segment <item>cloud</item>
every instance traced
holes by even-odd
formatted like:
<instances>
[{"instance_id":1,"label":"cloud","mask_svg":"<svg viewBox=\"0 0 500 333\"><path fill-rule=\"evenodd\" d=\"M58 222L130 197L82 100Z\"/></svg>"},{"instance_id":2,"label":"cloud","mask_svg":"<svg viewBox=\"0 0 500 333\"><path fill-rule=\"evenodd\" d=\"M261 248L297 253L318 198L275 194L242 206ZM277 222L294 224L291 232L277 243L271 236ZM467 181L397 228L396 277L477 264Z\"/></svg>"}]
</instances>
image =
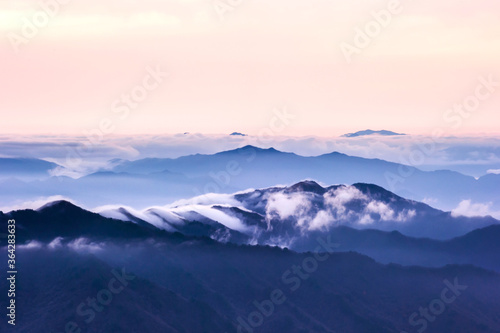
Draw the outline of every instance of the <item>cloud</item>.
<instances>
[{"instance_id":1,"label":"cloud","mask_svg":"<svg viewBox=\"0 0 500 333\"><path fill-rule=\"evenodd\" d=\"M416 216L416 210L412 209L412 210L405 209L400 211L396 214L396 212L386 204L382 202L378 201L371 201L366 207L364 211L369 214L376 214L380 216L380 220L383 221L408 222ZM365 215L359 222L361 224L366 224L368 220Z\"/></svg>"},{"instance_id":2,"label":"cloud","mask_svg":"<svg viewBox=\"0 0 500 333\"><path fill-rule=\"evenodd\" d=\"M347 210L346 205L347 204L354 200L368 201L369 199L366 195L356 188L352 186L341 186L335 190L331 190L324 194L325 201L325 205L329 207L330 210L334 210L337 217L337 219L344 219L349 217L345 215Z\"/></svg>"},{"instance_id":3,"label":"cloud","mask_svg":"<svg viewBox=\"0 0 500 333\"><path fill-rule=\"evenodd\" d=\"M421 201L421 202L431 206L437 205L439 201L438 199L430 197L427 197L422 200Z\"/></svg>"},{"instance_id":4,"label":"cloud","mask_svg":"<svg viewBox=\"0 0 500 333\"><path fill-rule=\"evenodd\" d=\"M102 243L98 244L94 242L91 242L89 239L85 238L79 238L72 241L67 244L67 247L77 252L82 253L94 253L102 251L105 246L106 245Z\"/></svg>"},{"instance_id":5,"label":"cloud","mask_svg":"<svg viewBox=\"0 0 500 333\"><path fill-rule=\"evenodd\" d=\"M175 231L174 225L183 225L186 221L190 221L202 216L222 224L230 229L246 233L251 232L252 228L245 225L236 217L227 214L213 206L232 207L241 207L241 202L237 201L233 196L225 194L208 194L190 199L180 200L166 206L153 206L140 211L128 206L112 205L104 205L91 210L105 217L134 222L132 217L138 218L151 224L160 229L171 231ZM224 235L218 235L217 237L224 237ZM248 211L242 207L241 209Z\"/></svg>"},{"instance_id":6,"label":"cloud","mask_svg":"<svg viewBox=\"0 0 500 333\"><path fill-rule=\"evenodd\" d=\"M382 202L378 201L373 201L369 203L365 209L366 212L380 215L380 219L383 221L390 221L395 219L394 217L395 213L388 205Z\"/></svg>"},{"instance_id":7,"label":"cloud","mask_svg":"<svg viewBox=\"0 0 500 333\"><path fill-rule=\"evenodd\" d=\"M50 249L58 249L62 247L63 246L62 242L63 238L62 237L58 237L56 238L50 242L47 246Z\"/></svg>"},{"instance_id":8,"label":"cloud","mask_svg":"<svg viewBox=\"0 0 500 333\"><path fill-rule=\"evenodd\" d=\"M227 229L218 229L212 236L211 234L211 238L217 241L222 243L226 243L230 241L231 235L230 231Z\"/></svg>"},{"instance_id":9,"label":"cloud","mask_svg":"<svg viewBox=\"0 0 500 333\"><path fill-rule=\"evenodd\" d=\"M370 214L365 214L359 219L358 223L361 225L367 225L371 224L375 222L371 216Z\"/></svg>"},{"instance_id":10,"label":"cloud","mask_svg":"<svg viewBox=\"0 0 500 333\"><path fill-rule=\"evenodd\" d=\"M263 243L263 245L276 246L277 246L281 248L290 248L297 238L293 237L289 237L285 236L278 235L280 236L273 236Z\"/></svg>"},{"instance_id":11,"label":"cloud","mask_svg":"<svg viewBox=\"0 0 500 333\"><path fill-rule=\"evenodd\" d=\"M194 212L206 217L211 220L216 221L229 228L233 230L239 231L244 233L249 231L250 228L242 223L238 218L229 215L217 209L215 209L211 206L197 205L187 205L185 206L181 206L171 209L172 212L181 215L184 213Z\"/></svg>"},{"instance_id":12,"label":"cloud","mask_svg":"<svg viewBox=\"0 0 500 333\"><path fill-rule=\"evenodd\" d=\"M495 174L500 175L500 169L490 169L486 171L488 172L486 173L491 174Z\"/></svg>"},{"instance_id":13,"label":"cloud","mask_svg":"<svg viewBox=\"0 0 500 333\"><path fill-rule=\"evenodd\" d=\"M346 186L342 185L327 192L322 196L310 193L284 193L283 190L272 194L268 198L266 209L266 220L270 230L273 219L277 224L281 220L292 218L296 221L296 226L300 228L304 231L325 230L331 227L340 225L363 226L377 222L375 221L388 222L408 222L416 216L416 211L406 209L398 211L394 210L389 204L372 199L353 186Z\"/></svg>"},{"instance_id":14,"label":"cloud","mask_svg":"<svg viewBox=\"0 0 500 333\"><path fill-rule=\"evenodd\" d=\"M30 241L25 244L20 244L17 246L19 249L30 250L35 250L45 248L52 250L57 250L63 248L67 248L80 253L96 253L101 251L108 246L104 242L99 243L93 242L86 238L78 238L71 241L65 243L63 237L57 237L51 241L47 243L43 243L35 240Z\"/></svg>"},{"instance_id":15,"label":"cloud","mask_svg":"<svg viewBox=\"0 0 500 333\"><path fill-rule=\"evenodd\" d=\"M472 200L464 200L454 209L453 209L451 213L453 217L464 216L468 217L485 216L492 216L496 218L500 218L500 212L496 212L491 210L492 202L486 203L473 203Z\"/></svg>"},{"instance_id":16,"label":"cloud","mask_svg":"<svg viewBox=\"0 0 500 333\"><path fill-rule=\"evenodd\" d=\"M310 202L305 194L299 193L286 194L281 191L270 195L267 199L268 201L266 207L266 216L271 219L276 213L280 219L286 219L292 216L296 216L310 209Z\"/></svg>"},{"instance_id":17,"label":"cloud","mask_svg":"<svg viewBox=\"0 0 500 333\"><path fill-rule=\"evenodd\" d=\"M119 220L124 221L137 222L130 219L130 215L147 222L160 229L171 231L175 230L163 221L162 217L147 211L148 210L140 211L128 206L112 205L105 205L93 209L93 211L105 217Z\"/></svg>"},{"instance_id":18,"label":"cloud","mask_svg":"<svg viewBox=\"0 0 500 333\"><path fill-rule=\"evenodd\" d=\"M315 230L319 230L326 229L331 226L333 220L334 221L335 221L334 217L327 211L323 210L318 212L314 218L310 223L308 229L312 231Z\"/></svg>"},{"instance_id":19,"label":"cloud","mask_svg":"<svg viewBox=\"0 0 500 333\"><path fill-rule=\"evenodd\" d=\"M397 222L406 222L412 219L417 215L416 210L412 209L413 210L404 210L398 213L398 215L396 219Z\"/></svg>"},{"instance_id":20,"label":"cloud","mask_svg":"<svg viewBox=\"0 0 500 333\"><path fill-rule=\"evenodd\" d=\"M119 210L123 208L127 210L131 207L127 207L118 205L103 205L105 206L100 206L93 209L92 211L97 213L107 218L117 219L118 220L125 221L129 221L129 219L124 213Z\"/></svg>"},{"instance_id":21,"label":"cloud","mask_svg":"<svg viewBox=\"0 0 500 333\"><path fill-rule=\"evenodd\" d=\"M331 189L322 196L311 193L286 193L282 190L268 196L266 208L266 221L270 230L272 221L277 222L291 218L296 221L296 226L304 231L325 230L331 227L340 225L363 226L377 222L408 222L416 216L416 210L410 209L396 210L386 203L371 198L355 187L342 185L336 188Z\"/></svg>"},{"instance_id":22,"label":"cloud","mask_svg":"<svg viewBox=\"0 0 500 333\"><path fill-rule=\"evenodd\" d=\"M144 213L148 216L154 215L161 219L173 224L181 225L184 223L184 219L182 217L175 213L163 207L152 207L145 210ZM170 225L169 228L164 228L167 230L171 230Z\"/></svg>"},{"instance_id":23,"label":"cloud","mask_svg":"<svg viewBox=\"0 0 500 333\"><path fill-rule=\"evenodd\" d=\"M17 246L18 249L34 250L39 249L43 247L43 244L37 241L33 240L34 241L31 241L26 244L22 244Z\"/></svg>"},{"instance_id":24,"label":"cloud","mask_svg":"<svg viewBox=\"0 0 500 333\"><path fill-rule=\"evenodd\" d=\"M237 201L234 197L235 196L230 194L212 193L208 193L202 195L187 199L178 200L172 203L165 206L165 208L173 208L178 206L193 205L211 205L215 204L219 205L223 204L235 207L241 206L241 202Z\"/></svg>"}]
</instances>

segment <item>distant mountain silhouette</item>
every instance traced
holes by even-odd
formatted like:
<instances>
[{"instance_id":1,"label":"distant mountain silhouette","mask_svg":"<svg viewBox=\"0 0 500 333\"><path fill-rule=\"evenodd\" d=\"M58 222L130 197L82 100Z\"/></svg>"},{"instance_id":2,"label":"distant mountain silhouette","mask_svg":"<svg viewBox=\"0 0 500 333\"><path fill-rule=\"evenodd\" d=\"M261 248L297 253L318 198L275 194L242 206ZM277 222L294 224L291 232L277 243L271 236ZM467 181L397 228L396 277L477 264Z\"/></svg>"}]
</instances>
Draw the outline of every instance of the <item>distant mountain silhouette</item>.
<instances>
[{"instance_id":1,"label":"distant mountain silhouette","mask_svg":"<svg viewBox=\"0 0 500 333\"><path fill-rule=\"evenodd\" d=\"M22 180L28 180L28 181L42 178L46 178L50 177L49 171L54 169L60 165L50 162L45 161L40 159L26 158L0 158L0 180L3 180L11 178L16 178Z\"/></svg>"},{"instance_id":2,"label":"distant mountain silhouette","mask_svg":"<svg viewBox=\"0 0 500 333\"><path fill-rule=\"evenodd\" d=\"M15 180L0 180L0 186L10 190L0 193L0 200L7 206L14 196L17 201L28 201L36 198L60 195L71 198L87 206L94 207L106 204L121 204L137 207L143 207L153 205L163 205L169 202L212 192L219 193L231 193L252 188L264 188L279 184L293 184L303 179L312 179L327 184L345 184L364 183L375 184L388 189L401 196L418 201L430 200L440 209L451 210L464 200L471 200L475 203L491 203L491 211L500 211L500 197L495 184L500 184L500 175L491 174L478 179L447 170L430 172L377 159L368 159L350 156L336 152L313 157L307 157L279 151L273 148L265 149L249 146L210 155L196 154L173 159L165 158L150 158L134 161L114 160L112 170L95 173L79 179L73 179L66 177L54 177L43 181L23 182Z\"/></svg>"},{"instance_id":3,"label":"distant mountain silhouette","mask_svg":"<svg viewBox=\"0 0 500 333\"><path fill-rule=\"evenodd\" d=\"M491 174L478 179L455 172L446 170L429 172L412 167L376 159L368 159L350 156L336 152L313 157L307 157L279 151L273 148L264 149L250 146L209 155L197 154L172 159L166 158L151 158L134 161L114 160L112 169L76 179L64 177L51 178L44 181L22 182L10 180L0 180L0 187L4 190L0 194L0 201L8 206L14 196L17 202L34 200L40 197L60 195L74 199L89 207L94 207L106 204L120 204L136 207L163 205L170 202L212 192L219 193L232 193L252 188L264 188L279 184L292 185L303 179L311 179L326 184L345 184L364 183L375 184L406 198L419 201L428 200L441 209L450 211L455 208L464 200L470 200L474 203L491 203L491 211L500 211L500 197L496 185L500 183L500 175Z\"/></svg>"},{"instance_id":4,"label":"distant mountain silhouette","mask_svg":"<svg viewBox=\"0 0 500 333\"><path fill-rule=\"evenodd\" d=\"M350 133L342 135L342 137L356 137L374 135L393 136L401 136L406 134L402 134L390 131L384 130L377 131L371 130L362 130L364 131L359 131L354 133Z\"/></svg>"},{"instance_id":5,"label":"distant mountain silhouette","mask_svg":"<svg viewBox=\"0 0 500 333\"><path fill-rule=\"evenodd\" d=\"M168 170L181 173L188 177L198 177L201 182L195 189L206 194L206 190L227 193L237 190L267 187L277 184L292 184L303 179L311 179L329 184L372 183L388 189L399 195L415 200L434 199L442 209L452 210L463 200L471 199L475 202L493 202L492 210L500 210L500 196L488 183L495 178L500 184L500 175L488 175L488 181L461 174L457 172L444 170L436 171L422 171L413 167L377 159L369 159L351 156L336 152L313 157L306 157L277 150L273 148L265 149L249 146L210 155L197 154L174 159L145 159L136 161L124 162L113 169L114 172L129 172L133 174L146 174L163 170ZM236 170L232 175L227 172L228 164Z\"/></svg>"}]
</instances>

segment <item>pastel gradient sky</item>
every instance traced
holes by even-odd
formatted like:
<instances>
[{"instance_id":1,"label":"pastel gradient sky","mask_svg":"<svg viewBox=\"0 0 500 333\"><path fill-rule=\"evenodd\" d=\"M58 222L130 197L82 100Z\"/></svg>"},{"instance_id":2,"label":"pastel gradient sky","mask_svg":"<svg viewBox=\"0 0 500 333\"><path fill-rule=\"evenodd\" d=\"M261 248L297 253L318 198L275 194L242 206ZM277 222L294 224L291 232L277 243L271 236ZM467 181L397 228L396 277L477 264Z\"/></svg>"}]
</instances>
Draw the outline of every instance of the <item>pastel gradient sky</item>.
<instances>
[{"instance_id":1,"label":"pastel gradient sky","mask_svg":"<svg viewBox=\"0 0 500 333\"><path fill-rule=\"evenodd\" d=\"M18 1L0 0L0 92L1 132L28 135L38 133L80 135L83 131L98 128L103 119L107 119L117 134L198 132L207 133L228 133L237 131L254 134L269 126L275 108L286 107L296 118L278 134L331 136L368 128L385 129L416 134L428 134L435 128L449 128L450 134L499 133L500 115L500 86L469 116L449 121L444 120L445 111L475 93L479 76L492 77L500 82L500 0L401 0L401 11L348 64L339 46L344 42L352 44L357 30L372 20L371 12L387 8L390 1L368 0L227 0L235 5L221 17L213 6L218 0L74 0L65 5L33 36L15 50L11 42L13 34L22 35L23 20L31 20L41 9L38 1L24 0ZM169 76L125 117L113 112L113 103L143 82L148 67L168 71Z\"/></svg>"}]
</instances>

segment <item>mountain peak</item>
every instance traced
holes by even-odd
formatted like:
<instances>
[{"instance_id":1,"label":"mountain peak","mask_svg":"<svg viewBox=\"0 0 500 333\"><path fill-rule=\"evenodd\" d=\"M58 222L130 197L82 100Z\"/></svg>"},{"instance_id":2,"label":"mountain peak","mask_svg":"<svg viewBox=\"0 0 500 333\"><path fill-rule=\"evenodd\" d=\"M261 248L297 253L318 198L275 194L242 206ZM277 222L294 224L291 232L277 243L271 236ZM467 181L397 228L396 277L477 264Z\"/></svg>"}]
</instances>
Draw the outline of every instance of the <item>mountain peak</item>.
<instances>
[{"instance_id":1,"label":"mountain peak","mask_svg":"<svg viewBox=\"0 0 500 333\"><path fill-rule=\"evenodd\" d=\"M344 137L356 137L373 135L392 136L400 136L405 135L407 134L398 133L390 131L384 130L375 131L373 130L368 129L368 130L359 131L354 133L348 133L341 136Z\"/></svg>"},{"instance_id":2,"label":"mountain peak","mask_svg":"<svg viewBox=\"0 0 500 333\"><path fill-rule=\"evenodd\" d=\"M246 145L244 146L233 150L225 151L217 154L232 152L236 152L247 151L253 150L259 152L279 153L283 153L282 152L272 147L268 148L261 148L256 146L250 145Z\"/></svg>"},{"instance_id":3,"label":"mountain peak","mask_svg":"<svg viewBox=\"0 0 500 333\"><path fill-rule=\"evenodd\" d=\"M361 192L370 196L373 198L381 199L383 198L386 200L397 198L404 200L407 200L386 189L378 185L365 183L356 183L352 185L352 186L356 188L361 191Z\"/></svg>"},{"instance_id":4,"label":"mountain peak","mask_svg":"<svg viewBox=\"0 0 500 333\"><path fill-rule=\"evenodd\" d=\"M320 185L316 182L312 180L305 180L291 186L287 188L286 192L311 192L319 194L324 194L326 190Z\"/></svg>"},{"instance_id":5,"label":"mountain peak","mask_svg":"<svg viewBox=\"0 0 500 333\"><path fill-rule=\"evenodd\" d=\"M229 135L231 136L247 136L247 134L242 133L238 132L234 132Z\"/></svg>"},{"instance_id":6,"label":"mountain peak","mask_svg":"<svg viewBox=\"0 0 500 333\"><path fill-rule=\"evenodd\" d=\"M66 200L57 200L55 201L49 202L37 209L39 212L51 210L66 210L70 209L72 210L76 209L78 210L82 210L81 208Z\"/></svg>"}]
</instances>

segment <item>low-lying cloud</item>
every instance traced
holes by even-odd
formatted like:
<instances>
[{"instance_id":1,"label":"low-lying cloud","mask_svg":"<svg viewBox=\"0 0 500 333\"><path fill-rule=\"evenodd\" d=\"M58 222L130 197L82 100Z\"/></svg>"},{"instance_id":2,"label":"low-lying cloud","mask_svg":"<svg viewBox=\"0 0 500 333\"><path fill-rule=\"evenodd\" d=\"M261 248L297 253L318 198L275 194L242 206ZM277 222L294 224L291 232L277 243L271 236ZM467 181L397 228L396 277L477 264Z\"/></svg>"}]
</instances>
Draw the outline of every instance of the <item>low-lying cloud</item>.
<instances>
[{"instance_id":1,"label":"low-lying cloud","mask_svg":"<svg viewBox=\"0 0 500 333\"><path fill-rule=\"evenodd\" d=\"M306 231L321 230L325 230L331 227L340 225L363 226L371 224L377 221L386 222L396 222L403 223L412 220L416 215L416 211L405 209L398 212L388 204L381 201L375 200L369 197L354 186L340 186L328 191L322 196L308 192L286 193L283 190L275 193L270 194L267 198L266 213L266 219L269 229L272 224L271 221L291 219L295 220L298 227Z\"/></svg>"},{"instance_id":2,"label":"low-lying cloud","mask_svg":"<svg viewBox=\"0 0 500 333\"><path fill-rule=\"evenodd\" d=\"M451 213L453 217L463 216L470 217L478 217L491 216L497 219L500 219L500 211L492 211L492 203L475 203L470 200L464 200L454 209L453 209Z\"/></svg>"}]
</instances>

